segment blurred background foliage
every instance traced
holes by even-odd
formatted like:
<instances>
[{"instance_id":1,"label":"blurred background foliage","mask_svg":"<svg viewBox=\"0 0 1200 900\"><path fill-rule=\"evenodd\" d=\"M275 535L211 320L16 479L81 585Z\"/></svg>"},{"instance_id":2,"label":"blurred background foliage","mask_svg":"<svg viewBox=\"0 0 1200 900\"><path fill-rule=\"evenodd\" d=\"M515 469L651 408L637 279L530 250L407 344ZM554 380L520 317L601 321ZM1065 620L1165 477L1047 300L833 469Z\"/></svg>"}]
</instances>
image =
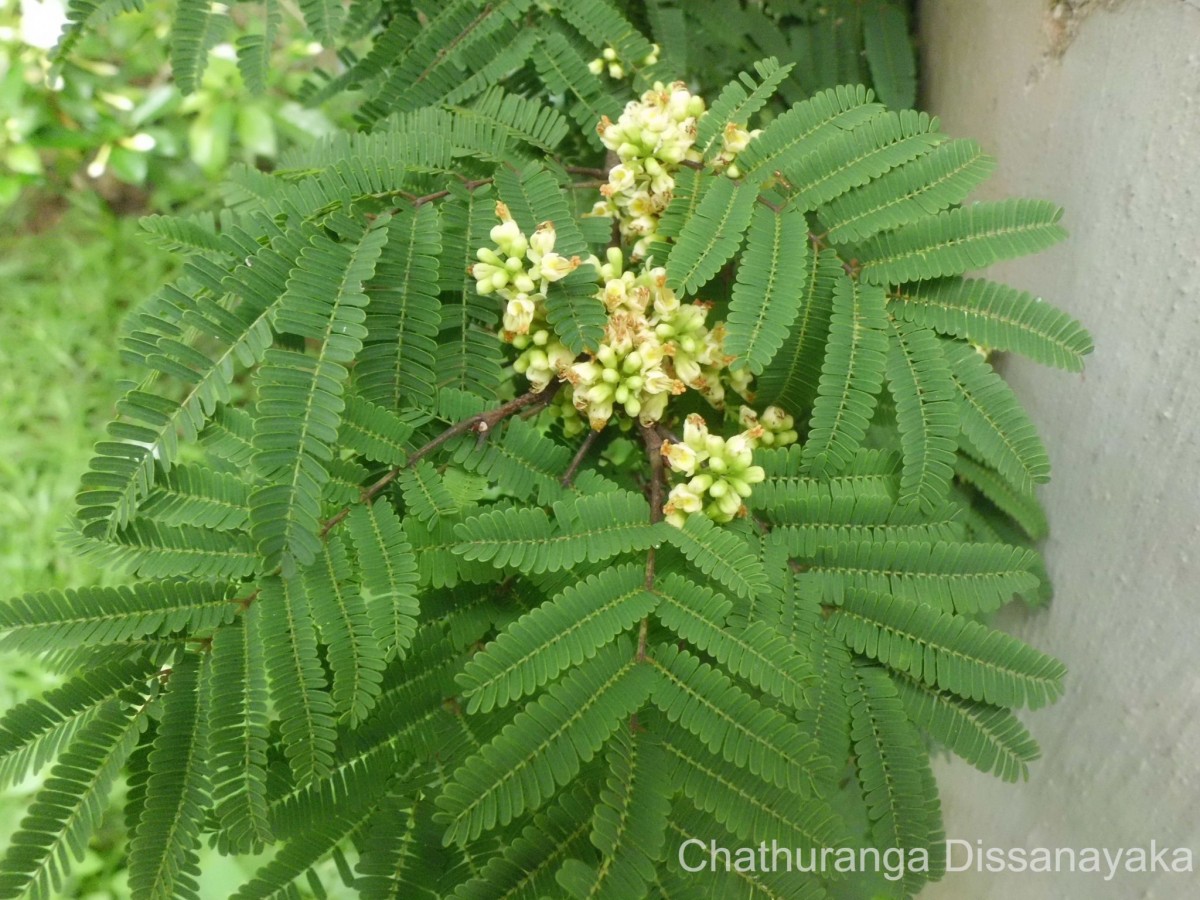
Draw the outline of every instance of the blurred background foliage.
<instances>
[{"instance_id":1,"label":"blurred background foliage","mask_svg":"<svg viewBox=\"0 0 1200 900\"><path fill-rule=\"evenodd\" d=\"M298 20L292 20L290 34L275 47L266 91L253 95L244 90L233 45L253 24L257 9L243 6L223 40L211 47L203 78L196 91L184 98L174 85L167 53L171 9L156 3L85 32L69 53L54 65L50 55L66 17L61 0L1 0L0 19L0 209L10 227L21 213L37 212L39 204L68 195L98 193L118 213L157 211L204 203L232 162L269 166L286 147L326 133L344 122L335 104L309 109L294 99L308 73L320 63L321 45L308 40Z\"/></svg>"}]
</instances>

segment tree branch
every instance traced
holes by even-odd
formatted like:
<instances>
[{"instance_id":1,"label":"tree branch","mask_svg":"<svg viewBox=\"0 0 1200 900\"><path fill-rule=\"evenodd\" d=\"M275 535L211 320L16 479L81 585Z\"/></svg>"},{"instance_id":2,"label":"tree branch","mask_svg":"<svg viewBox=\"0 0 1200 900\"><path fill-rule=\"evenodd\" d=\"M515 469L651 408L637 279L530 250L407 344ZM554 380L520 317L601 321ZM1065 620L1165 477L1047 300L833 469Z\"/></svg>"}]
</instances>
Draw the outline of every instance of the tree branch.
<instances>
[{"instance_id":1,"label":"tree branch","mask_svg":"<svg viewBox=\"0 0 1200 900\"><path fill-rule=\"evenodd\" d=\"M665 473L662 452L663 439L656 426L639 425L646 449L651 475L649 487L650 517L651 524L656 524L663 519ZM640 662L646 660L646 648L648 636L649 617L645 617L641 622L639 627L636 659ZM648 549L645 576L645 588L649 591L653 590L655 579L656 550L653 546Z\"/></svg>"},{"instance_id":2,"label":"tree branch","mask_svg":"<svg viewBox=\"0 0 1200 900\"><path fill-rule=\"evenodd\" d=\"M473 431L482 439L505 418L526 409L543 407L549 403L562 384L556 380L543 391L524 394L492 410L471 416L451 426L411 454L403 465L394 468L362 491L358 503L369 503L404 471L454 438ZM353 504L347 504L337 513L324 522L319 534L322 539L348 516Z\"/></svg>"},{"instance_id":3,"label":"tree branch","mask_svg":"<svg viewBox=\"0 0 1200 900\"><path fill-rule=\"evenodd\" d=\"M408 197L416 208L425 204L446 197L452 192L448 189L435 192L420 197L408 195ZM492 178L463 181L463 187L469 191L472 191L480 187L493 182Z\"/></svg>"},{"instance_id":4,"label":"tree branch","mask_svg":"<svg viewBox=\"0 0 1200 900\"><path fill-rule=\"evenodd\" d=\"M594 167L568 166L563 166L564 170L570 174L585 176L601 179L607 179L608 173L606 169Z\"/></svg>"},{"instance_id":5,"label":"tree branch","mask_svg":"<svg viewBox=\"0 0 1200 900\"><path fill-rule=\"evenodd\" d=\"M589 430L589 432L571 461L564 475L561 480L563 487L570 487L578 470L600 433L599 431Z\"/></svg>"}]
</instances>

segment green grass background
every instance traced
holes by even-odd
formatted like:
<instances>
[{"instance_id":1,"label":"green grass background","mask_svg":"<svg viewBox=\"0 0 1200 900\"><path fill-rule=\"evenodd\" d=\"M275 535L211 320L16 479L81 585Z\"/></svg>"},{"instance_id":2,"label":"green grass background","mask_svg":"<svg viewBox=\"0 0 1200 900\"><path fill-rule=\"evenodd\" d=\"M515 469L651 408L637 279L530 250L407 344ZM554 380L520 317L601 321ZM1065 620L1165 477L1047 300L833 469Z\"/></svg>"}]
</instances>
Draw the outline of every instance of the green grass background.
<instances>
[{"instance_id":1,"label":"green grass background","mask_svg":"<svg viewBox=\"0 0 1200 900\"><path fill-rule=\"evenodd\" d=\"M61 548L56 535L72 514L76 486L119 396L120 381L137 375L119 359L118 340L122 318L164 282L178 266L178 259L148 243L139 233L136 219L114 216L97 197L84 195L57 221L39 232L0 221L0 600L26 592L124 582L123 576L100 571ZM118 787L101 828L64 885L61 896L95 899L127 897L121 805L125 791ZM0 653L0 714L58 682L57 677L24 658ZM252 876L262 859L230 860L206 849L201 861L203 897L223 900ZM8 845L48 768L0 794L0 853ZM331 865L317 867L332 897L354 896L340 887Z\"/></svg>"}]
</instances>

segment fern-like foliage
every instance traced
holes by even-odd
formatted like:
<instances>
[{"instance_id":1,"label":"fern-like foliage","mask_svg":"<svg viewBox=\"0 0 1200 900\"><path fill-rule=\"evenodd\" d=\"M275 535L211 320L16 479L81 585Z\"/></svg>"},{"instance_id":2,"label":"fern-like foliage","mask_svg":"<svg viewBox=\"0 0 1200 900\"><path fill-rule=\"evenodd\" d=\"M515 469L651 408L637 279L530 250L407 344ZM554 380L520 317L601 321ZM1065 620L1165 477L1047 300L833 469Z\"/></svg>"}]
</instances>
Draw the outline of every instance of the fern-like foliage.
<instances>
[{"instance_id":1,"label":"fern-like foliage","mask_svg":"<svg viewBox=\"0 0 1200 900\"><path fill-rule=\"evenodd\" d=\"M326 859L361 897L821 897L846 894L839 872L686 871L678 865L681 843L926 854L896 882L866 879L878 895L909 896L944 869L940 809L927 755L930 741L1009 781L1028 776L1038 748L1011 710L1048 704L1064 691L1062 664L985 623L1015 596L1044 603L1046 568L1034 545L1049 527L1035 495L1050 466L1033 424L986 356L995 349L1078 372L1092 344L1080 323L1032 294L964 273L1060 240L1059 209L1035 199L963 205L993 165L975 142L951 138L911 104L914 67L900 3L455 0L439 5L302 2L298 9L320 41L354 43L307 91L314 104L353 88L360 131L337 132L285 157L275 172L234 171L220 216L147 220L154 239L190 255L178 279L132 313L121 348L138 371L83 478L69 541L93 560L134 576L126 586L34 594L0 604L0 647L53 662L64 682L0 717L0 781L45 772L44 785L0 864L0 896L55 896L122 776L128 781L129 883L134 899L205 896L197 848L264 858L234 897L294 896L302 879L320 894ZM634 232L591 210L612 167L600 137L634 94L692 77L712 100L645 213ZM662 413L612 398L609 423L575 414L609 395L574 368L613 346L635 305L651 293L706 322L703 341L663 343ZM675 471L700 410L714 439L744 426L754 463L728 482L745 503L726 516L687 511ZM545 302L528 326L477 275L498 235L554 236L554 254L533 289ZM182 4L172 51L182 87L197 78L220 14ZM262 86L281 7L270 2L263 31L238 47L247 83ZM75 1L70 30L117 7ZM631 260L630 234L645 235L648 260ZM525 249L496 267L525 272ZM720 473L708 444L702 483Z\"/></svg>"}]
</instances>

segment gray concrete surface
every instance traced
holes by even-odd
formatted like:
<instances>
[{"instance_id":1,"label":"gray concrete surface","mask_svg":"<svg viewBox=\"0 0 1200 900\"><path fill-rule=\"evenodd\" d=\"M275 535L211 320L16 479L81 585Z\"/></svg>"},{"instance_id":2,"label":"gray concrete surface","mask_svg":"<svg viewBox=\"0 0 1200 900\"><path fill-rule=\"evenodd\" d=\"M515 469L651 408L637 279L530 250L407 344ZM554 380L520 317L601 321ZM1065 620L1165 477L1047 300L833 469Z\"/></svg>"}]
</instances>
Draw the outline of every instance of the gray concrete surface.
<instances>
[{"instance_id":1,"label":"gray concrete surface","mask_svg":"<svg viewBox=\"0 0 1200 900\"><path fill-rule=\"evenodd\" d=\"M1044 255L994 268L992 275L1045 296L1088 323L1098 346L1082 376L1045 369L1023 360L1010 360L1005 371L1043 432L1055 469L1043 493L1054 531L1045 548L1057 595L1049 611L1009 610L1000 623L1030 643L1057 654L1070 668L1066 697L1050 709L1023 715L1044 749L1028 783L1008 786L956 760L938 764L948 836L996 847L1128 848L1158 844L1192 849L1195 874L1052 874L965 872L950 874L921 897L981 900L1117 900L1200 897L1200 387L1200 4L1183 0L1053 3L1042 0L925 0L920 5L926 108L941 116L946 132L978 139L999 161L998 173L980 192L979 199L1021 195L1051 198L1065 207L1070 239Z\"/></svg>"}]
</instances>

